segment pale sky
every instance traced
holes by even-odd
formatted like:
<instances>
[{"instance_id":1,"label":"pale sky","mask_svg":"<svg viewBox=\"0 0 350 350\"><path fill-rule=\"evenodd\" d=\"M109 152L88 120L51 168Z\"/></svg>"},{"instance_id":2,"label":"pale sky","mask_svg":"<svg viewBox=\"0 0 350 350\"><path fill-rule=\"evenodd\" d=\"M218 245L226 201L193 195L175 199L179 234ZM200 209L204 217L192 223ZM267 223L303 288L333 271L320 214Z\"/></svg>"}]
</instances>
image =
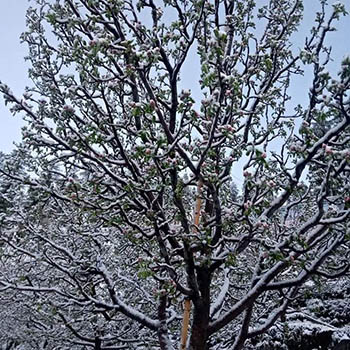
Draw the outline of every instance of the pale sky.
<instances>
[{"instance_id":1,"label":"pale sky","mask_svg":"<svg viewBox=\"0 0 350 350\"><path fill-rule=\"evenodd\" d=\"M25 12L29 4L27 0L0 0L0 80L9 85L14 92L18 94L22 94L24 90L24 86L29 84L27 77L27 71L28 67L24 61L24 57L27 52L25 45L20 45L19 35L25 30ZM0 98L0 151L9 152L13 147L13 141L20 141L20 128L22 124L19 114L14 118L5 106L2 96Z\"/></svg>"},{"instance_id":2,"label":"pale sky","mask_svg":"<svg viewBox=\"0 0 350 350\"><path fill-rule=\"evenodd\" d=\"M27 48L25 44L20 44L20 35L25 29L25 12L30 4L27 0L0 0L0 80L9 85L12 90L19 96L23 94L25 85L30 85L27 75L28 66L23 57L27 54ZM20 141L20 129L23 123L19 114L13 117L4 105L2 97L0 97L0 151L9 152L13 149L13 141ZM337 24L338 32L330 34L328 42L333 46L336 59L333 68L339 67L340 60L345 55L350 53L350 15ZM304 23L299 34L296 36L302 38L305 34L305 28L310 28L316 11L318 7L319 0L305 0L306 12ZM307 95L307 82L301 82L302 88L299 86L294 87L292 91L296 98L293 103L298 104L296 100L300 98L300 103L304 102ZM191 80L196 80L193 75L193 69L199 70L193 66L191 75L191 67L186 67L185 78L183 84L190 88ZM331 4L336 1L330 1Z\"/></svg>"}]
</instances>

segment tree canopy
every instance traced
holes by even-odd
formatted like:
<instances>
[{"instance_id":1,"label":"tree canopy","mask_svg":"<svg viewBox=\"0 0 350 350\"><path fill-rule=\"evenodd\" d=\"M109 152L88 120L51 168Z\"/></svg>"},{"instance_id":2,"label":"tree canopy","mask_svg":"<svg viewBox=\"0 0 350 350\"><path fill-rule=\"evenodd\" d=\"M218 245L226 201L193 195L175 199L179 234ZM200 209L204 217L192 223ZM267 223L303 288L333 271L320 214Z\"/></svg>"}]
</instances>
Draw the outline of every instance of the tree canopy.
<instances>
[{"instance_id":1,"label":"tree canopy","mask_svg":"<svg viewBox=\"0 0 350 350\"><path fill-rule=\"evenodd\" d=\"M320 1L320 7L306 40L293 44L303 18L303 0L214 0L125 0L37 0L27 13L27 30L21 37L29 46L30 77L33 83L20 98L1 82L0 89L13 112L24 116L23 141L13 153L1 157L0 239L0 301L16 319L17 338L30 348L47 349L177 349L180 343L184 305L191 305L188 342L183 329L181 348L190 350L219 349L240 350L271 328L301 294L301 288L310 278L319 280L343 276L349 269L350 163L350 57L339 60L338 73L328 72L333 53L326 41L340 17L347 14L344 4ZM300 104L300 96L295 96L295 85L307 73L301 87L308 102Z\"/></svg>"}]
</instances>

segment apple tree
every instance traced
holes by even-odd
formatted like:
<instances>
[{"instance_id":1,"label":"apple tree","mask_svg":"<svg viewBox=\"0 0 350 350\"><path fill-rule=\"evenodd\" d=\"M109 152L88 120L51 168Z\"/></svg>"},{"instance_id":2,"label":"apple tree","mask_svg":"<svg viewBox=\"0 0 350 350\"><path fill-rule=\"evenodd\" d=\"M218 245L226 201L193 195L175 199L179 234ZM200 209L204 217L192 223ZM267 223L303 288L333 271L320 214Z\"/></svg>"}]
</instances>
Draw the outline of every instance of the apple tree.
<instances>
[{"instance_id":1,"label":"apple tree","mask_svg":"<svg viewBox=\"0 0 350 350\"><path fill-rule=\"evenodd\" d=\"M326 40L340 17L347 14L345 6L338 2L331 5L322 0L309 35L295 44L304 13L303 0L162 0L56 0L37 0L27 13L27 29L22 38L29 46L30 77L33 83L20 98L15 96L7 85L1 83L0 88L13 113L20 113L26 122L21 149L28 153L26 171L19 173L10 158L1 168L2 177L18 184L23 194L1 225L0 238L9 260L19 261L16 277L1 276L0 287L5 291L15 290L40 295L45 310L53 309L52 321L62 325L86 346L97 349L128 348L177 349L181 340L181 349L241 349L253 339L267 331L286 311L291 302L298 297L300 287L312 277L334 278L348 271L348 263L336 250L348 251L349 245L350 185L350 57L338 62L338 71L331 74L332 51ZM190 321L189 329L181 326L184 300ZM232 175L244 184L232 196Z\"/></svg>"}]
</instances>

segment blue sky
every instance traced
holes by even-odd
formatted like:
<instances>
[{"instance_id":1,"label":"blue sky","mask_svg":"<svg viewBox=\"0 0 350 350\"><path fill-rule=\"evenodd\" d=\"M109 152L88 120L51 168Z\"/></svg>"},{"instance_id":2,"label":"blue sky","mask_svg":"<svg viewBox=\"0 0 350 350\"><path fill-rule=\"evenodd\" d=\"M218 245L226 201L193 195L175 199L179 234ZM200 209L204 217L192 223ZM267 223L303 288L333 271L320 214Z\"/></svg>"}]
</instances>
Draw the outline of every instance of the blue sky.
<instances>
[{"instance_id":1,"label":"blue sky","mask_svg":"<svg viewBox=\"0 0 350 350\"><path fill-rule=\"evenodd\" d=\"M23 57L27 54L26 45L20 43L20 35L25 29L25 14L26 8L31 4L26 0L0 0L0 43L1 47L0 54L0 80L9 85L16 94L21 95L24 91L24 87L31 84L27 77L28 66ZM20 141L20 128L23 123L19 115L13 117L4 105L2 97L0 99L0 151L9 152L13 147L13 141ZM333 70L338 66L341 59L346 53L350 53L350 15L338 23L338 32L330 34L328 43L332 44L336 61L333 66ZM305 0L306 12L304 23L299 34L296 37L302 46L302 38L305 34L306 28L310 28L316 12L319 6L319 0ZM296 95L296 100L300 99L301 104L307 96L306 82L299 81L304 86L296 86L294 90ZM190 73L191 67L187 67L190 74L184 74L189 79L184 79L183 84L190 88L190 85L194 78L192 68L192 74ZM336 2L331 0L330 3Z\"/></svg>"}]
</instances>

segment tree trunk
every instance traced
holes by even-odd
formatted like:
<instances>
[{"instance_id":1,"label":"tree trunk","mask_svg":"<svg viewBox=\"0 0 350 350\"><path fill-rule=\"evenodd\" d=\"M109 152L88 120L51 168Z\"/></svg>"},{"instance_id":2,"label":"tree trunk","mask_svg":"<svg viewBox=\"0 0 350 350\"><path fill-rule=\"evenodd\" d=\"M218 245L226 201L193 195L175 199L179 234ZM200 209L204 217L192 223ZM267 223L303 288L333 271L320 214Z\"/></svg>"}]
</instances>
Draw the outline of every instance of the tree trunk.
<instances>
[{"instance_id":1,"label":"tree trunk","mask_svg":"<svg viewBox=\"0 0 350 350\"><path fill-rule=\"evenodd\" d=\"M201 267L197 269L197 278L200 295L199 297L193 299L194 310L193 315L193 320L191 332L190 343L190 350L205 350L209 349L208 338L208 332L210 305L210 285L211 277L207 267Z\"/></svg>"},{"instance_id":2,"label":"tree trunk","mask_svg":"<svg viewBox=\"0 0 350 350\"><path fill-rule=\"evenodd\" d=\"M168 333L167 322L167 315L166 311L167 301L167 296L162 294L159 298L158 313L158 318L160 322L160 326L157 331L158 335L160 350L172 350L171 344Z\"/></svg>"},{"instance_id":3,"label":"tree trunk","mask_svg":"<svg viewBox=\"0 0 350 350\"><path fill-rule=\"evenodd\" d=\"M101 340L97 335L95 338L94 350L101 350Z\"/></svg>"}]
</instances>

